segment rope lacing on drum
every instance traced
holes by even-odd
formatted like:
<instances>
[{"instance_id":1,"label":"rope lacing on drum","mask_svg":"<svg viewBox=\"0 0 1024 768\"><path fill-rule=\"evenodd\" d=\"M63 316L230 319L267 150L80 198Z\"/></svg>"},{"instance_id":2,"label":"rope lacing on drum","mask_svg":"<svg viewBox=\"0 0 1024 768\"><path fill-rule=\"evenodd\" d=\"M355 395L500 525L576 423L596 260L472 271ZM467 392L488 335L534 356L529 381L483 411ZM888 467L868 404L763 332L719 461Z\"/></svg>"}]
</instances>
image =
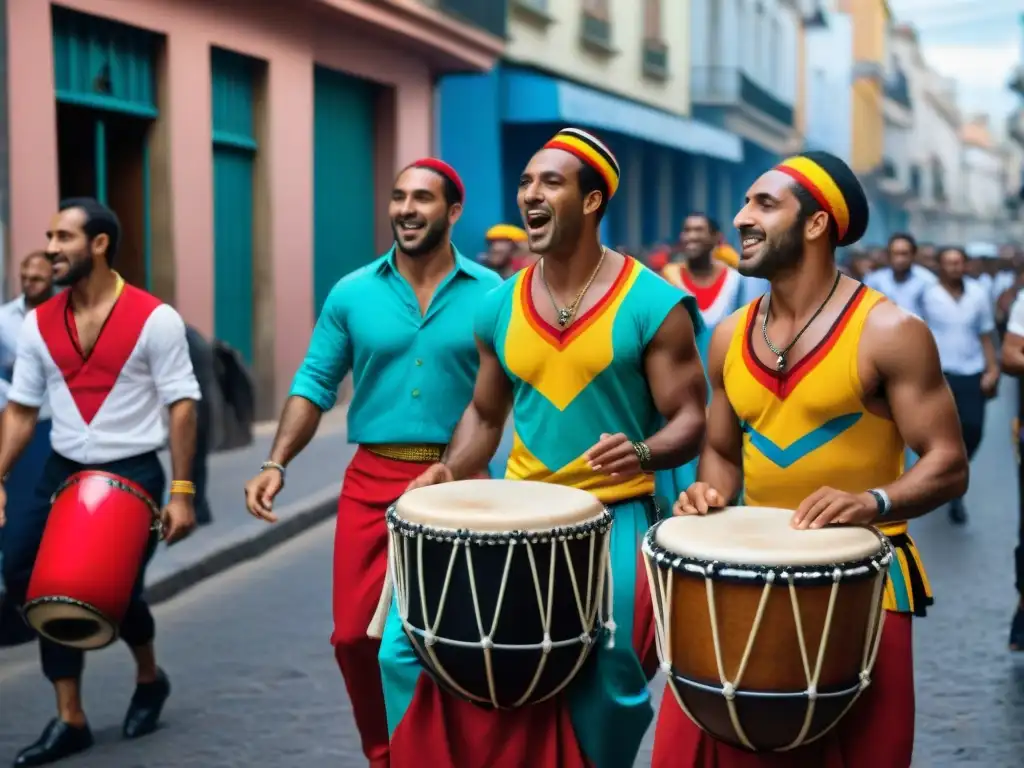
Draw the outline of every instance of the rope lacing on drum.
<instances>
[{"instance_id":1,"label":"rope lacing on drum","mask_svg":"<svg viewBox=\"0 0 1024 768\"><path fill-rule=\"evenodd\" d=\"M542 701L560 692L575 676L586 660L592 640L591 635L597 623L599 610L603 603L607 570L610 566L610 535L606 532L601 536L602 552L596 553L597 533L589 536L587 589L585 596L581 595L577 574L573 566L568 540L565 536L553 537L542 545L526 540L510 539L493 616L487 629L481 611L472 556L472 543L467 540L454 540L435 615L431 620L426 600L427 595L423 551L424 535L417 536L417 574L420 608L425 626L422 632L408 622L411 582L404 566L408 561L408 537L402 536L404 558L394 557L396 595L399 614L407 634L413 642L416 635L422 635L423 652L430 658L433 669L458 694L470 700L489 703L496 708L502 706L498 700L492 655L493 650L540 650L542 654L538 667L526 691L512 706L517 708L529 700L540 681L550 652L554 649L580 644L580 653L572 669L563 682L538 701ZM544 635L540 643L515 645L496 644L493 640L500 618L516 546L525 546ZM461 545L464 549L475 622L480 636L478 643L441 638L437 633L443 619L449 588ZM466 691L443 666L433 648L438 644L483 650L489 700ZM570 565L567 569L581 626L581 635L568 640L554 641L551 636L556 564L559 548ZM546 593L542 587L534 549L549 544L549 568ZM390 531L392 537L401 536L397 531Z\"/></svg>"}]
</instances>

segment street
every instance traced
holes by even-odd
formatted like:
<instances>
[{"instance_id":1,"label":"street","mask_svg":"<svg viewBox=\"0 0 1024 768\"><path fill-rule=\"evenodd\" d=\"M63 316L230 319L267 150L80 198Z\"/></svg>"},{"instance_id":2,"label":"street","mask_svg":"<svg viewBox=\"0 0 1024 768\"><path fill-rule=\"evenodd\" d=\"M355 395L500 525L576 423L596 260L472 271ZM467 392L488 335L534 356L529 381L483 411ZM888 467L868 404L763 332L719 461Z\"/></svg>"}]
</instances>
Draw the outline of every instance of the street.
<instances>
[{"instance_id":1,"label":"street","mask_svg":"<svg viewBox=\"0 0 1024 768\"><path fill-rule=\"evenodd\" d=\"M88 754L63 763L71 768L161 768L174 766L284 768L365 766L342 684L329 646L332 525L327 522L255 561L215 577L156 609L160 658L175 687L160 732L132 744L120 741L120 724L132 690L128 651L119 645L90 657L84 694L98 745ZM943 509L912 526L932 580L937 602L929 617L916 625L918 712L916 765L931 768L966 765L1000 768L1019 766L1024 737L1024 659L1014 660L1006 650L1008 626L1014 603L1012 553L1016 537L1016 484L1008 424L1014 401L1012 383L1004 379L1002 396L989 407L987 435L974 463L968 501L971 523L961 530L951 527ZM0 766L36 737L51 714L52 697L38 670L34 648L22 648L0 661ZM649 765L649 751L636 764Z\"/></svg>"}]
</instances>

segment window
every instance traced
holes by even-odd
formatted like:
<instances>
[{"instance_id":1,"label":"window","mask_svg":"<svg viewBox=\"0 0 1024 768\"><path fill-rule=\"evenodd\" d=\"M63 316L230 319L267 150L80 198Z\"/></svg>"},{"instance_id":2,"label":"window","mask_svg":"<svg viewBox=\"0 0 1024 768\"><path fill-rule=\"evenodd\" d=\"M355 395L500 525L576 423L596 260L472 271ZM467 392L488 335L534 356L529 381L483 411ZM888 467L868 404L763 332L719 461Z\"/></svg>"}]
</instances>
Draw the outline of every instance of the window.
<instances>
[{"instance_id":1,"label":"window","mask_svg":"<svg viewBox=\"0 0 1024 768\"><path fill-rule=\"evenodd\" d=\"M661 10L661 0L645 0L644 9L644 37L645 41L662 41L661 30L662 23Z\"/></svg>"},{"instance_id":2,"label":"window","mask_svg":"<svg viewBox=\"0 0 1024 768\"><path fill-rule=\"evenodd\" d=\"M604 20L609 20L609 0L584 0L583 5L583 10L586 15Z\"/></svg>"}]
</instances>

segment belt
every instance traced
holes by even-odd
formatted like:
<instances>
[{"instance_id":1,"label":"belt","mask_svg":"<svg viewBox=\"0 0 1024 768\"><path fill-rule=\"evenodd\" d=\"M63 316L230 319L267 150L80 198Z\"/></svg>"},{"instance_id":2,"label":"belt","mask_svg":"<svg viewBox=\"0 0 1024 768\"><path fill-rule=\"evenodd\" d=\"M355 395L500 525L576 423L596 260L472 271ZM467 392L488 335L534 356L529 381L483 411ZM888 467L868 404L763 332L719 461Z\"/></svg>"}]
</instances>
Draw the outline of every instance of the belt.
<instances>
[{"instance_id":1,"label":"belt","mask_svg":"<svg viewBox=\"0 0 1024 768\"><path fill-rule=\"evenodd\" d=\"M361 446L374 454L386 458L399 461L423 463L435 463L440 461L447 446L436 444L373 444Z\"/></svg>"}]
</instances>

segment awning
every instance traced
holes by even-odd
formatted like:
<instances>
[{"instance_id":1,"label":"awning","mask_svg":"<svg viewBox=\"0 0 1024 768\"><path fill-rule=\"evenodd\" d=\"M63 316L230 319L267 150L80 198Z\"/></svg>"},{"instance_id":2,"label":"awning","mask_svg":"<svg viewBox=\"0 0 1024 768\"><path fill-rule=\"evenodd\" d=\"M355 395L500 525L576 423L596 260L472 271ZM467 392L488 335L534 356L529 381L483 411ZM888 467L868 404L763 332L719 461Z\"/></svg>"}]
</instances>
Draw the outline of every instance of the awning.
<instances>
[{"instance_id":1,"label":"awning","mask_svg":"<svg viewBox=\"0 0 1024 768\"><path fill-rule=\"evenodd\" d=\"M695 120L676 115L620 97L537 73L503 69L503 121L511 123L553 122L616 132L652 143L691 153L739 163L743 158L742 139L726 130Z\"/></svg>"}]
</instances>

